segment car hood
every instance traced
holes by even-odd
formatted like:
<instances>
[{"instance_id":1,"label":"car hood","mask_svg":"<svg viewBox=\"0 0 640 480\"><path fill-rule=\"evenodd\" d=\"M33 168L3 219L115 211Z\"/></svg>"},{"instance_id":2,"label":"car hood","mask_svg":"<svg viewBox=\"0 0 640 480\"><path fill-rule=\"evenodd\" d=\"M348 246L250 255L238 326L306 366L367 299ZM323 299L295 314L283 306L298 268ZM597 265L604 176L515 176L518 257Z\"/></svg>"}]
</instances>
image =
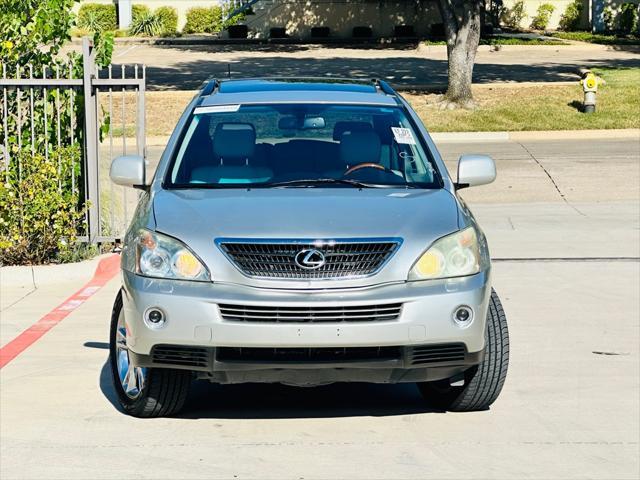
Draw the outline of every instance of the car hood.
<instances>
[{"instance_id":1,"label":"car hood","mask_svg":"<svg viewBox=\"0 0 640 480\"><path fill-rule=\"evenodd\" d=\"M186 243L207 265L215 281L231 282L277 288L320 287L325 288L362 286L406 279L408 271L421 253L435 240L458 229L458 207L455 198L445 189L429 190L325 188L229 189L160 190L154 197L153 205L157 231L170 235ZM359 279L300 281L254 279L244 276L219 249L214 240L220 238L251 239L297 239L318 240L399 238L403 242L386 266L373 276Z\"/></svg>"}]
</instances>

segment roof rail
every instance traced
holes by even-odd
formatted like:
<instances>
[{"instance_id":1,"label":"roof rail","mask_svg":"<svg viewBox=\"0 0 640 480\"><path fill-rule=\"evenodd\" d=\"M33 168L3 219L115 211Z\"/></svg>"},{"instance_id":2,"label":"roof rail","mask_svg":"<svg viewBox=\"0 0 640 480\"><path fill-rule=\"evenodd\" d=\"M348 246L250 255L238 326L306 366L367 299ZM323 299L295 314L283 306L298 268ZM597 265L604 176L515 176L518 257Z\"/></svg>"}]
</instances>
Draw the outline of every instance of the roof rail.
<instances>
[{"instance_id":1,"label":"roof rail","mask_svg":"<svg viewBox=\"0 0 640 480\"><path fill-rule=\"evenodd\" d=\"M200 96L207 96L213 93L219 86L219 81L216 79L212 79L205 82L200 94Z\"/></svg>"},{"instance_id":2,"label":"roof rail","mask_svg":"<svg viewBox=\"0 0 640 480\"><path fill-rule=\"evenodd\" d=\"M390 95L394 95L398 94L396 92L386 81L378 79L374 79L375 84L376 84L383 93Z\"/></svg>"},{"instance_id":3,"label":"roof rail","mask_svg":"<svg viewBox=\"0 0 640 480\"><path fill-rule=\"evenodd\" d=\"M208 96L215 92L220 86L221 82L229 81L248 80L290 81L293 82L312 82L331 83L332 81L338 83L351 83L364 85L371 84L384 93L388 95L396 96L397 92L385 81L380 79L349 78L339 77L245 77L247 78L223 79L212 79L205 81L201 90L200 96Z\"/></svg>"}]
</instances>

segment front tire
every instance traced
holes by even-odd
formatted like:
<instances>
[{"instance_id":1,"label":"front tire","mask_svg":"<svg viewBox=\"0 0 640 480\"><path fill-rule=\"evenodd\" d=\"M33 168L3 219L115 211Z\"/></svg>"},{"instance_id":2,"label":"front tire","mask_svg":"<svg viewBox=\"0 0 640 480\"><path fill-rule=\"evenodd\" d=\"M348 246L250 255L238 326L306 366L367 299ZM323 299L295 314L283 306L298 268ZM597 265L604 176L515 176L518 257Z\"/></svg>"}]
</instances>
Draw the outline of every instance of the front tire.
<instances>
[{"instance_id":1,"label":"front tire","mask_svg":"<svg viewBox=\"0 0 640 480\"><path fill-rule=\"evenodd\" d=\"M121 406L126 413L135 417L148 418L174 415L183 408L191 382L191 373L187 371L138 367L130 364L127 343L127 331L124 319L122 292L118 292L113 308L110 329L110 350L109 363L111 368L113 384Z\"/></svg>"},{"instance_id":2,"label":"front tire","mask_svg":"<svg viewBox=\"0 0 640 480\"><path fill-rule=\"evenodd\" d=\"M419 383L418 386L426 401L432 405L445 410L460 412L486 410L498 397L505 382L508 368L509 352L509 340L507 322L505 314L498 296L492 289L487 316L487 323L485 337L486 348L484 360L478 365L467 370L464 375L464 386L458 387L450 386L450 379L432 382Z\"/></svg>"}]
</instances>

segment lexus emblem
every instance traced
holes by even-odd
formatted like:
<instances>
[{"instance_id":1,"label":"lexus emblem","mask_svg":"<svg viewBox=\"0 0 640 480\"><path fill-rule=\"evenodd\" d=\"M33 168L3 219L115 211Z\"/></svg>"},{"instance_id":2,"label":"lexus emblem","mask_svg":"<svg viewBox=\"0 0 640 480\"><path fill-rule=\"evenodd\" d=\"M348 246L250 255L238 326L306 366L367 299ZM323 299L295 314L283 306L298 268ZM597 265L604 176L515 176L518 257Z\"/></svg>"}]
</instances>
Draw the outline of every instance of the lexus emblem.
<instances>
[{"instance_id":1,"label":"lexus emblem","mask_svg":"<svg viewBox=\"0 0 640 480\"><path fill-rule=\"evenodd\" d=\"M295 255L294 260L297 266L303 269L312 270L318 269L322 267L326 263L326 259L324 253L316 249L305 249L300 251Z\"/></svg>"}]
</instances>

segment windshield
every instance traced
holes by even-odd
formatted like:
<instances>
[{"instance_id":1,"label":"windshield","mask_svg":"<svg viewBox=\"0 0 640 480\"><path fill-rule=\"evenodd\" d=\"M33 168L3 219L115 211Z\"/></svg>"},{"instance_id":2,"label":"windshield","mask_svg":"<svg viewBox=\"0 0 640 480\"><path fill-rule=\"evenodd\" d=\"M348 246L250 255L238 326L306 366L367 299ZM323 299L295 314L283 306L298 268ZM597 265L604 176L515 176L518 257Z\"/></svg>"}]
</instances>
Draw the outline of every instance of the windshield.
<instances>
[{"instance_id":1,"label":"windshield","mask_svg":"<svg viewBox=\"0 0 640 480\"><path fill-rule=\"evenodd\" d=\"M196 108L169 170L165 183L167 188L223 188L254 187L275 188L316 186L342 188L354 187L389 188L439 188L440 184L434 165L422 146L418 135L401 108L390 107L313 104L282 105L227 105Z\"/></svg>"}]
</instances>

